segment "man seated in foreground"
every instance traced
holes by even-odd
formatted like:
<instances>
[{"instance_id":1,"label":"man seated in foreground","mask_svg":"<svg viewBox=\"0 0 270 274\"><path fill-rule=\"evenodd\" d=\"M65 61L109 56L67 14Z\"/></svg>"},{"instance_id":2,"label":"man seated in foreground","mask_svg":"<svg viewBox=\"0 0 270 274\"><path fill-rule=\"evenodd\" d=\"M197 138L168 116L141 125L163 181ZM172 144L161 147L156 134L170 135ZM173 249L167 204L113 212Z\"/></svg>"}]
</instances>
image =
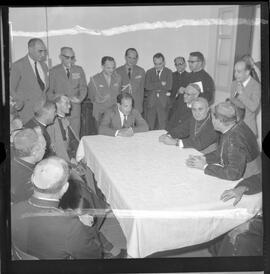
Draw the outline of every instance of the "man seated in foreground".
<instances>
[{"instance_id":1,"label":"man seated in foreground","mask_svg":"<svg viewBox=\"0 0 270 274\"><path fill-rule=\"evenodd\" d=\"M181 87L183 90L184 96L184 100L179 100L175 101L175 103L171 111L171 115L168 120L167 123L166 130L169 131L174 128L183 123L187 120L192 116L191 107L191 102L196 98L198 98L201 92L199 85L192 83L193 84L189 84L186 88Z\"/></svg>"},{"instance_id":2,"label":"man seated in foreground","mask_svg":"<svg viewBox=\"0 0 270 274\"><path fill-rule=\"evenodd\" d=\"M33 193L33 187L30 179L35 165L38 162L43 158L45 151L46 146L46 142L43 136L32 129L23 129L18 131L14 137L14 154L11 158L11 202L16 203L23 201L29 198Z\"/></svg>"},{"instance_id":3,"label":"man seated in foreground","mask_svg":"<svg viewBox=\"0 0 270 274\"><path fill-rule=\"evenodd\" d=\"M171 130L166 134L160 136L159 141L165 144L170 145L175 145L181 148L194 148L205 153L209 153L216 149L216 145L218 134L214 129L212 122L211 114L209 110L208 102L204 97L199 97L195 99L191 102L192 110L192 116L188 119Z\"/></svg>"},{"instance_id":4,"label":"man seated in foreground","mask_svg":"<svg viewBox=\"0 0 270 274\"><path fill-rule=\"evenodd\" d=\"M134 108L134 101L132 97L129 93L122 93L117 96L117 105L115 105L111 108L106 111L104 115L98 130L98 133L102 135L114 136L118 136L129 137L134 135L134 133L145 132L149 130L149 128L146 122L142 117L140 113Z\"/></svg>"},{"instance_id":5,"label":"man seated in foreground","mask_svg":"<svg viewBox=\"0 0 270 274\"><path fill-rule=\"evenodd\" d=\"M228 180L238 180L241 178L247 178L253 175L260 173L260 159L259 150L256 138L254 134L248 126L242 121L237 122L237 117L235 107L229 102L222 102L215 106L212 115L212 120L215 130L220 131L222 134L216 150L204 156L198 156L190 155L186 162L187 166L204 170L205 174Z\"/></svg>"},{"instance_id":6,"label":"man seated in foreground","mask_svg":"<svg viewBox=\"0 0 270 274\"><path fill-rule=\"evenodd\" d=\"M259 211L253 218L242 224L233 229L224 236L213 245L209 249L213 256L263 256L263 226L262 211ZM231 199L235 199L233 204L234 206L242 199L243 195L252 195L258 193L262 191L261 174L256 174L239 182L235 188L224 191L221 196L221 200L225 202L229 201Z\"/></svg>"},{"instance_id":7,"label":"man seated in foreground","mask_svg":"<svg viewBox=\"0 0 270 274\"><path fill-rule=\"evenodd\" d=\"M68 188L69 168L67 163L62 159L54 156L46 159L37 164L35 168L31 179L34 187L34 194L29 200L13 205L11 209L12 235L12 243L23 252L41 259L71 259L107 258L112 258L112 254L105 250L113 251L113 245L99 232L94 223L91 215L81 215L77 212L70 210L65 211L58 208L59 201Z\"/></svg>"}]
</instances>

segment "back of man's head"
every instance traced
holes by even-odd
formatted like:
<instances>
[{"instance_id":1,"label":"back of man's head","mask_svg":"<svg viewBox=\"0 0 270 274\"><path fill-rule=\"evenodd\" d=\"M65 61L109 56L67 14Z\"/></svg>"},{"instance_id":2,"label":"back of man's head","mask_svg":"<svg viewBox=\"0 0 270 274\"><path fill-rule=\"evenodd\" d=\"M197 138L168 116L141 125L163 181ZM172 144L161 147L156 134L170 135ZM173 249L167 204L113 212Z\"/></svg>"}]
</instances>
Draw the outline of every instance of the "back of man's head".
<instances>
[{"instance_id":1,"label":"back of man's head","mask_svg":"<svg viewBox=\"0 0 270 274\"><path fill-rule=\"evenodd\" d=\"M60 193L60 196L65 193L61 193L63 188L67 183L69 175L69 168L67 162L61 158L55 156L44 159L35 166L32 177L32 182L34 186L34 192L49 195L56 195Z\"/></svg>"},{"instance_id":2,"label":"back of man's head","mask_svg":"<svg viewBox=\"0 0 270 274\"><path fill-rule=\"evenodd\" d=\"M34 116L39 119L41 118L45 118L46 120L46 117L51 115L52 113L56 111L56 106L54 102L47 100L43 100L39 102L34 106Z\"/></svg>"},{"instance_id":3,"label":"back of man's head","mask_svg":"<svg viewBox=\"0 0 270 274\"><path fill-rule=\"evenodd\" d=\"M28 128L27 129L23 129L17 132L15 136L14 137L13 141L16 155L19 157L26 157L31 156L33 148L36 146L39 141L38 135L35 130Z\"/></svg>"},{"instance_id":4,"label":"back of man's head","mask_svg":"<svg viewBox=\"0 0 270 274\"><path fill-rule=\"evenodd\" d=\"M222 102L218 104L214 107L214 115L216 119L217 119L225 125L229 125L236 122L237 120L236 110L234 105L228 101L224 102Z\"/></svg>"}]
</instances>

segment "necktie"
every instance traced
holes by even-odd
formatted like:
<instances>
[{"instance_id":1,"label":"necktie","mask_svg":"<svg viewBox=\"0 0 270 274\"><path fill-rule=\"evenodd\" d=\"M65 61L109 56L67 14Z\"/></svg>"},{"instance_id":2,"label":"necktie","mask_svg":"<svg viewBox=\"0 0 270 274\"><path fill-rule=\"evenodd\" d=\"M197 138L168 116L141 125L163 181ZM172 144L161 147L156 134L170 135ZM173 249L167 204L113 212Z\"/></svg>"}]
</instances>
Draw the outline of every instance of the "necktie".
<instances>
[{"instance_id":1,"label":"necktie","mask_svg":"<svg viewBox=\"0 0 270 274\"><path fill-rule=\"evenodd\" d=\"M124 115L123 125L122 128L126 128L127 119L127 115Z\"/></svg>"},{"instance_id":2,"label":"necktie","mask_svg":"<svg viewBox=\"0 0 270 274\"><path fill-rule=\"evenodd\" d=\"M67 68L66 70L67 72L67 76L69 79L70 75L70 69Z\"/></svg>"},{"instance_id":3,"label":"necktie","mask_svg":"<svg viewBox=\"0 0 270 274\"><path fill-rule=\"evenodd\" d=\"M131 68L128 68L128 76L130 80L131 77Z\"/></svg>"},{"instance_id":4,"label":"necktie","mask_svg":"<svg viewBox=\"0 0 270 274\"><path fill-rule=\"evenodd\" d=\"M38 83L42 91L44 91L45 86L43 82L40 77L37 67L37 62L35 62L35 71Z\"/></svg>"},{"instance_id":5,"label":"necktie","mask_svg":"<svg viewBox=\"0 0 270 274\"><path fill-rule=\"evenodd\" d=\"M161 71L159 70L158 69L157 74L158 78L160 78L160 75Z\"/></svg>"}]
</instances>

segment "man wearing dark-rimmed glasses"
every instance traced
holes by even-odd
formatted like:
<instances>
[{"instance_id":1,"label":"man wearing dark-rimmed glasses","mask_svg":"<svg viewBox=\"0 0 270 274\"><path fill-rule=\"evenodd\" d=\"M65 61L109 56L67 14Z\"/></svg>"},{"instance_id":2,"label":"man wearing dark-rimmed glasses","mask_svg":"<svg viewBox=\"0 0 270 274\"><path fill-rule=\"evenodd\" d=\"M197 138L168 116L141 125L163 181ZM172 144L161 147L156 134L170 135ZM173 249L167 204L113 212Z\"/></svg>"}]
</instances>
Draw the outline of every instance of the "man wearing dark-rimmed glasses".
<instances>
[{"instance_id":1,"label":"man wearing dark-rimmed glasses","mask_svg":"<svg viewBox=\"0 0 270 274\"><path fill-rule=\"evenodd\" d=\"M213 80L211 76L204 70L205 63L205 59L202 53L200 52L191 52L189 56L188 62L191 73L189 75L188 83L191 83L202 82L203 89L201 95L200 93L200 97L203 97L207 99L210 106L214 101L215 85Z\"/></svg>"},{"instance_id":2,"label":"man wearing dark-rimmed glasses","mask_svg":"<svg viewBox=\"0 0 270 274\"><path fill-rule=\"evenodd\" d=\"M59 56L61 63L53 67L50 71L50 87L48 93L49 99L54 100L57 95L66 95L70 100L72 105L71 112L69 118L71 126L75 132L78 137L80 136L81 103L86 96L87 92L87 85L84 71L82 67L75 65L76 60L75 53L73 49L69 47L62 47Z\"/></svg>"}]
</instances>

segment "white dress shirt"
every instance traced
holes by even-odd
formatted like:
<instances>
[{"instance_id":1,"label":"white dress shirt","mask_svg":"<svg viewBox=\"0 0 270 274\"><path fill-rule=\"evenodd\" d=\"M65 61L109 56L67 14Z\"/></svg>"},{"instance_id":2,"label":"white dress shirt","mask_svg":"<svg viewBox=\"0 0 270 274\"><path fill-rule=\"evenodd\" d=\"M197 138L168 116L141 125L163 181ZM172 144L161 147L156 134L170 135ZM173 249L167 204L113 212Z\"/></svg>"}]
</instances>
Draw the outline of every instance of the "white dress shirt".
<instances>
[{"instance_id":1,"label":"white dress shirt","mask_svg":"<svg viewBox=\"0 0 270 274\"><path fill-rule=\"evenodd\" d=\"M37 63L37 68L39 75L45 86L46 86L45 77L44 72L40 64L40 62L36 61ZM35 68L35 62L28 54L28 58L30 63L35 75L36 75Z\"/></svg>"}]
</instances>

